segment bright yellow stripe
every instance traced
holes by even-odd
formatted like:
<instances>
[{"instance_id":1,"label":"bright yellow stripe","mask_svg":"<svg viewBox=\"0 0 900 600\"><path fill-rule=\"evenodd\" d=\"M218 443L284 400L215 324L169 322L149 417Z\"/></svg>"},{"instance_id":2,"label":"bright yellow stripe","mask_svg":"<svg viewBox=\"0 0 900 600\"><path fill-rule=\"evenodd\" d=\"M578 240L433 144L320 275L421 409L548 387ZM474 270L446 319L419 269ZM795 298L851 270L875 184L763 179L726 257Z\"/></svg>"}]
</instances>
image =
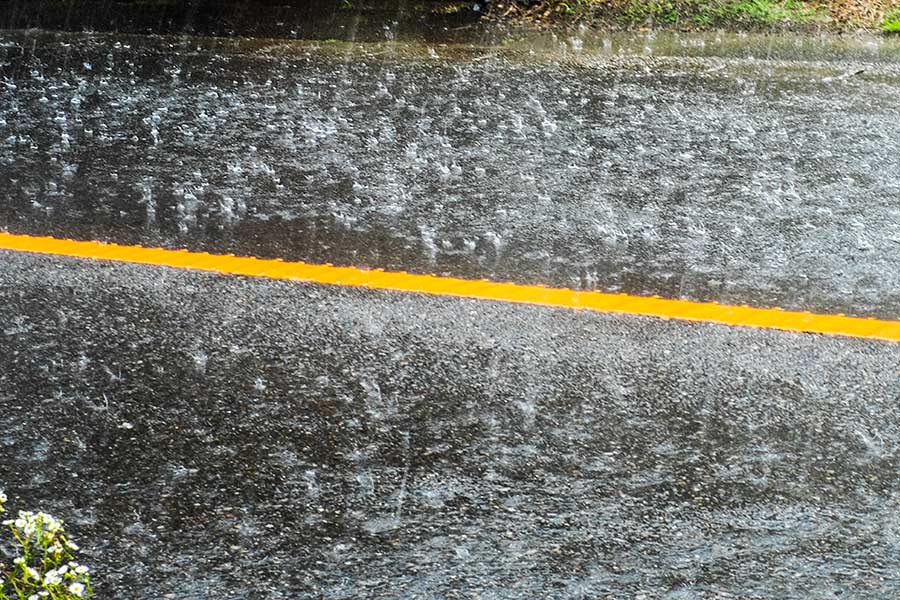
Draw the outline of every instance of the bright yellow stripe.
<instances>
[{"instance_id":1,"label":"bright yellow stripe","mask_svg":"<svg viewBox=\"0 0 900 600\"><path fill-rule=\"evenodd\" d=\"M900 322L750 307L543 287L533 285L467 280L457 278L309 264L298 262L162 249L0 233L0 249L90 259L98 259L204 271L225 274L312 282L322 284L364 287L374 289L521 303L730 325L894 341L900 341Z\"/></svg>"}]
</instances>

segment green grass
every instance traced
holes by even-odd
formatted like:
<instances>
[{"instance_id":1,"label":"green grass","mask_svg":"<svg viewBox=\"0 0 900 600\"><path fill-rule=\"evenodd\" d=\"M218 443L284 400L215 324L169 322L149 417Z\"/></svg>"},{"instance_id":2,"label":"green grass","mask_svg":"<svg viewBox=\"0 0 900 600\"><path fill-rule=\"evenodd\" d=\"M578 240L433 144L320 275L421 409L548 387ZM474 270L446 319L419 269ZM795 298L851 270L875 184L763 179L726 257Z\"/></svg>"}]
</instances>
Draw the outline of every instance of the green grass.
<instances>
[{"instance_id":1,"label":"green grass","mask_svg":"<svg viewBox=\"0 0 900 600\"><path fill-rule=\"evenodd\" d=\"M602 0L545 0L545 4L557 13L568 14L585 11L604 17L607 21L620 22L633 26L666 26L699 28L739 26L743 28L770 27L783 23L797 24L810 22L824 17L825 13L798 0Z\"/></svg>"},{"instance_id":2,"label":"green grass","mask_svg":"<svg viewBox=\"0 0 900 600\"><path fill-rule=\"evenodd\" d=\"M818 17L818 10L808 7L796 0L773 1L769 0L737 0L727 2L711 9L715 20L722 22L741 22L769 26L784 22L802 23L812 21Z\"/></svg>"},{"instance_id":3,"label":"green grass","mask_svg":"<svg viewBox=\"0 0 900 600\"><path fill-rule=\"evenodd\" d=\"M889 33L896 34L900 33L900 9L896 9L885 14L881 24L881 31L884 33Z\"/></svg>"},{"instance_id":4,"label":"green grass","mask_svg":"<svg viewBox=\"0 0 900 600\"><path fill-rule=\"evenodd\" d=\"M624 17L629 21L636 24L647 23L657 23L662 24L677 25L681 19L682 15L677 4L670 0L631 0L624 6L623 13Z\"/></svg>"}]
</instances>

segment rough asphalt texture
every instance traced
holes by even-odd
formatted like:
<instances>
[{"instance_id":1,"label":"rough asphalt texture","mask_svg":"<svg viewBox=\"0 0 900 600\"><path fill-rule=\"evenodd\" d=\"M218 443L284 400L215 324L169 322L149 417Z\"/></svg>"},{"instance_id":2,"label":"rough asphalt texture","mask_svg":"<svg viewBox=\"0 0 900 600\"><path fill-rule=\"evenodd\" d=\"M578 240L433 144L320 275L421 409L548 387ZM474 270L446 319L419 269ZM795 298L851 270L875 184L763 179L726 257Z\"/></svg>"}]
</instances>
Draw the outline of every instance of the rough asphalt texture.
<instances>
[{"instance_id":1,"label":"rough asphalt texture","mask_svg":"<svg viewBox=\"0 0 900 600\"><path fill-rule=\"evenodd\" d=\"M691 53L705 38L644 42L648 56L622 56L609 39L571 40L531 56L490 48L330 44L167 38L56 35L0 32L0 227L23 233L41 233L463 276L892 318L900 312L900 57L876 50L851 62L658 57L653 54ZM765 57L769 38L746 43Z\"/></svg>"},{"instance_id":2,"label":"rough asphalt texture","mask_svg":"<svg viewBox=\"0 0 900 600\"><path fill-rule=\"evenodd\" d=\"M900 347L894 344L230 277L0 252L0 482L15 508L41 508L65 518L97 574L99 599L651 598L896 598L900 593ZM895 317L900 309L900 104L900 72L877 48L848 62L696 57L659 59L659 42L646 41L647 56L619 56L615 45L569 40L535 56L491 48L320 45L0 32L0 229L572 286ZM702 53L701 38L679 38L684 53Z\"/></svg>"},{"instance_id":3,"label":"rough asphalt texture","mask_svg":"<svg viewBox=\"0 0 900 600\"><path fill-rule=\"evenodd\" d=\"M891 598L900 593L900 491L898 481L900 347L890 344L449 299L429 298L3 253L0 262L0 449L0 474L16 504L33 503L69 518L108 598L687 598Z\"/></svg>"}]
</instances>

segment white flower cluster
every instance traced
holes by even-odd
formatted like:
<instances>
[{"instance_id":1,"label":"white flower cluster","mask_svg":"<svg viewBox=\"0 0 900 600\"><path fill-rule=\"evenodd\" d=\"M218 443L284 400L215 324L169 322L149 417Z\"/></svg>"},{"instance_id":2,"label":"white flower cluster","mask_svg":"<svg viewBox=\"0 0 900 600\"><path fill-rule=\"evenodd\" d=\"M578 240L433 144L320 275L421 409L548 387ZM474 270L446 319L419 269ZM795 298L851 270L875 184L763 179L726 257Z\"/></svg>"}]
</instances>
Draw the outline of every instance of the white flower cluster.
<instances>
[{"instance_id":1,"label":"white flower cluster","mask_svg":"<svg viewBox=\"0 0 900 600\"><path fill-rule=\"evenodd\" d=\"M78 582L69 584L66 589L73 595L78 598L82 598L86 590L85 584ZM29 595L27 600L40 600L44 598L56 598L60 596L54 595L46 589L42 589L36 593Z\"/></svg>"},{"instance_id":2,"label":"white flower cluster","mask_svg":"<svg viewBox=\"0 0 900 600\"><path fill-rule=\"evenodd\" d=\"M7 600L7 583L11 586L19 600L75 600L89 597L93 594L88 567L67 559L72 558L71 552L78 550L78 546L66 536L62 521L44 512L18 511L17 518L5 520L1 523L8 528L23 555L13 559L14 569L8 572L0 564L0 600ZM0 490L0 513L7 498Z\"/></svg>"},{"instance_id":3,"label":"white flower cluster","mask_svg":"<svg viewBox=\"0 0 900 600\"><path fill-rule=\"evenodd\" d=\"M86 588L84 582L89 576L89 572L88 568L73 561L48 571L43 575L43 583L46 588L51 588L65 585L67 590L78 598L82 597Z\"/></svg>"},{"instance_id":4,"label":"white flower cluster","mask_svg":"<svg viewBox=\"0 0 900 600\"><path fill-rule=\"evenodd\" d=\"M19 511L17 518L3 521L3 525L12 527L15 533L22 541L38 543L46 548L49 554L59 556L66 550L78 551L78 546L63 535L63 522L44 512Z\"/></svg>"}]
</instances>

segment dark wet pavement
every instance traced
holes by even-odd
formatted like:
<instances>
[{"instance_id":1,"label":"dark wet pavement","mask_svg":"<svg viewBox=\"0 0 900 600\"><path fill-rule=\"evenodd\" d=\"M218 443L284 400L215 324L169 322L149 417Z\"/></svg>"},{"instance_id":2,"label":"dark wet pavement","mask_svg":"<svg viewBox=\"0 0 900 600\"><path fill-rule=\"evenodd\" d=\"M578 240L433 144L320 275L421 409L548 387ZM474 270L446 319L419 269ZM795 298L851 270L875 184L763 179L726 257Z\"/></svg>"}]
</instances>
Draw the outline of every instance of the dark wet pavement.
<instances>
[{"instance_id":1,"label":"dark wet pavement","mask_svg":"<svg viewBox=\"0 0 900 600\"><path fill-rule=\"evenodd\" d=\"M480 278L894 318L900 308L900 184L895 175L900 169L900 70L888 44L850 62L670 56L703 52L704 38L644 40L647 56L618 53L638 49L598 38L528 54L522 48L333 44L5 33L0 51L0 227L12 232L60 235Z\"/></svg>"},{"instance_id":2,"label":"dark wet pavement","mask_svg":"<svg viewBox=\"0 0 900 600\"><path fill-rule=\"evenodd\" d=\"M104 598L651 598L894 597L899 592L897 455L900 354L897 345L459 300L388 294L4 253L0 262L0 318L4 351L0 356L0 446L5 450L0 475L17 504L29 501L67 517L100 577Z\"/></svg>"},{"instance_id":3,"label":"dark wet pavement","mask_svg":"<svg viewBox=\"0 0 900 600\"><path fill-rule=\"evenodd\" d=\"M900 590L898 486L900 351L895 344L250 279L0 252L0 481L15 508L36 506L66 519L94 567L101 598L895 598ZM900 240L898 165L900 75L889 43L816 53L784 40L725 40L717 57L706 37L559 39L537 46L360 45L0 32L0 230L105 240L741 303L897 317Z\"/></svg>"}]
</instances>

